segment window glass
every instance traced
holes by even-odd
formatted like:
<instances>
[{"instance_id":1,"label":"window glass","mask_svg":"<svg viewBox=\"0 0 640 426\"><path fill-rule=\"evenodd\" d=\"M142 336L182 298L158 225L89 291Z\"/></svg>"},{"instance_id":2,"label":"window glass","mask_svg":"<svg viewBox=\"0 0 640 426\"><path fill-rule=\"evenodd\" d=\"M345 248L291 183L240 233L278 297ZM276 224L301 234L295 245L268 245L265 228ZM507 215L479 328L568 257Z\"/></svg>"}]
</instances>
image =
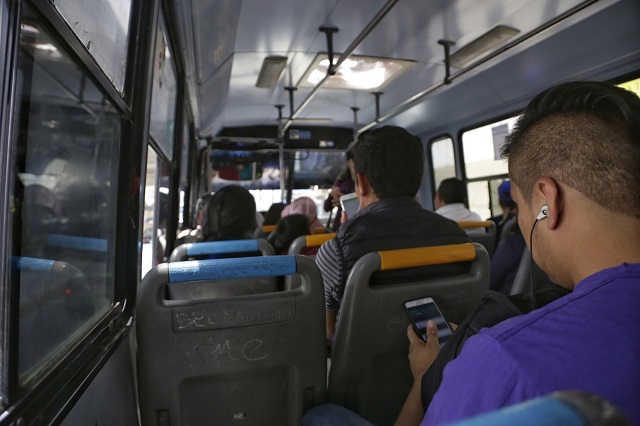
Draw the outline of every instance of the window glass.
<instances>
[{"instance_id":1,"label":"window glass","mask_svg":"<svg viewBox=\"0 0 640 426\"><path fill-rule=\"evenodd\" d=\"M434 175L434 188L437 188L444 179L452 177L456 177L455 162L455 157L452 138L445 138L433 142L430 149L431 153L432 166Z\"/></svg>"},{"instance_id":2,"label":"window glass","mask_svg":"<svg viewBox=\"0 0 640 426\"><path fill-rule=\"evenodd\" d=\"M500 150L504 143L504 138L512 129L516 121L520 117L516 116L508 119L467 131L462 134L463 151L467 178L474 178L486 176L499 175L508 173L507 161L502 159Z\"/></svg>"},{"instance_id":3,"label":"window glass","mask_svg":"<svg viewBox=\"0 0 640 426\"><path fill-rule=\"evenodd\" d=\"M639 78L617 85L620 87L633 92L640 96L640 78Z\"/></svg>"},{"instance_id":4,"label":"window glass","mask_svg":"<svg viewBox=\"0 0 640 426\"><path fill-rule=\"evenodd\" d=\"M154 266L164 261L166 242L167 216L169 208L169 164L156 153L150 146L147 155L147 168L145 182L145 200L141 270L141 278Z\"/></svg>"},{"instance_id":5,"label":"window glass","mask_svg":"<svg viewBox=\"0 0 640 426\"><path fill-rule=\"evenodd\" d=\"M131 5L131 0L84 0L80 2L73 0L57 0L53 3L69 26L103 70L119 92L123 93L125 75Z\"/></svg>"},{"instance_id":6,"label":"window glass","mask_svg":"<svg viewBox=\"0 0 640 426\"><path fill-rule=\"evenodd\" d=\"M17 100L14 140L17 145L15 161L13 165L12 266L11 285L19 289L19 346L18 369L21 382L25 381L62 351L105 311L113 300L113 272L118 153L121 119L119 113L68 55L31 15L29 9L25 6L21 28L18 77L16 88Z\"/></svg>"},{"instance_id":7,"label":"window glass","mask_svg":"<svg viewBox=\"0 0 640 426\"><path fill-rule=\"evenodd\" d=\"M468 182L467 187L469 206L469 210L480 215L481 219L484 220L492 216L490 208L489 181L478 181L476 182Z\"/></svg>"},{"instance_id":8,"label":"window glass","mask_svg":"<svg viewBox=\"0 0 640 426\"><path fill-rule=\"evenodd\" d=\"M167 42L166 31L162 20L161 19L157 30L153 70L153 79L151 108L150 133L170 161L173 157L173 136L176 106L176 89L177 85L175 68Z\"/></svg>"}]
</instances>

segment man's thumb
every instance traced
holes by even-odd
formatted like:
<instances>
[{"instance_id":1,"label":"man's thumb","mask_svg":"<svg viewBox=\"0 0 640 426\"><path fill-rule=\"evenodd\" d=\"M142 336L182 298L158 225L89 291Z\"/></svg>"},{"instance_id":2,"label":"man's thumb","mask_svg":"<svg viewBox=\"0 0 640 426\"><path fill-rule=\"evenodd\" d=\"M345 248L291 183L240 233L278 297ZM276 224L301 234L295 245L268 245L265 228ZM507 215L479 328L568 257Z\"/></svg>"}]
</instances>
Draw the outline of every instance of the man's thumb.
<instances>
[{"instance_id":1,"label":"man's thumb","mask_svg":"<svg viewBox=\"0 0 640 426\"><path fill-rule=\"evenodd\" d=\"M427 344L431 344L431 345L435 344L439 349L438 330L435 321L431 320L430 319L427 323Z\"/></svg>"}]
</instances>

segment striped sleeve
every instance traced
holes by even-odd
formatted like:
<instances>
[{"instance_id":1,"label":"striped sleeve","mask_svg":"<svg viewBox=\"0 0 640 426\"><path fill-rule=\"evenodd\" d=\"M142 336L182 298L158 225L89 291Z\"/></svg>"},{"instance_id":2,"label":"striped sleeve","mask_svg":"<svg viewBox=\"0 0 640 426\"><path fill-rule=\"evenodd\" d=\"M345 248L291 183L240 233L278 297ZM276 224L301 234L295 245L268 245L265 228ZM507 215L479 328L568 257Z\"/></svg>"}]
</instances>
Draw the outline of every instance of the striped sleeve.
<instances>
[{"instance_id":1,"label":"striped sleeve","mask_svg":"<svg viewBox=\"0 0 640 426\"><path fill-rule=\"evenodd\" d=\"M344 290L342 283L345 282L343 275L344 269L341 256L339 257L337 243L334 239L328 241L321 246L317 254L316 263L320 270L323 279L325 298L325 310L339 310L340 304Z\"/></svg>"}]
</instances>

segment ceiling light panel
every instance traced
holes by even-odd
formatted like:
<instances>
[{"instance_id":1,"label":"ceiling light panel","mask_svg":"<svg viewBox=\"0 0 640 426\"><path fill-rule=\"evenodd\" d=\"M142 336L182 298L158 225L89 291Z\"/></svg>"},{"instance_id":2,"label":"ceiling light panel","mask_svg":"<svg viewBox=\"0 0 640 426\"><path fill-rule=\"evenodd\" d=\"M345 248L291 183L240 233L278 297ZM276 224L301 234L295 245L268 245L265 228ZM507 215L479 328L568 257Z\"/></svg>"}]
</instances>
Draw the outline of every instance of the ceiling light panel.
<instances>
[{"instance_id":1,"label":"ceiling light panel","mask_svg":"<svg viewBox=\"0 0 640 426\"><path fill-rule=\"evenodd\" d=\"M355 90L375 90L381 88L410 68L415 62L413 61L352 55L341 64L335 75L329 77L322 87L327 88ZM318 54L307 70L298 84L299 87L313 87L326 77L330 64L327 54ZM337 54L334 58L335 64L340 58Z\"/></svg>"}]
</instances>

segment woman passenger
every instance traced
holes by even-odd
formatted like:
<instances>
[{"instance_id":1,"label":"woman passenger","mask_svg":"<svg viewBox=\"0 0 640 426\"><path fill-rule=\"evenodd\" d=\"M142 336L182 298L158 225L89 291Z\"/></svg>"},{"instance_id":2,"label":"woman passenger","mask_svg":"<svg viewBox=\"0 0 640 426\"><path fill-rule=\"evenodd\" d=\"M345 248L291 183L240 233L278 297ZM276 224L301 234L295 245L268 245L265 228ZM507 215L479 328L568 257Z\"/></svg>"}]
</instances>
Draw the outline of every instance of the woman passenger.
<instances>
[{"instance_id":1,"label":"woman passenger","mask_svg":"<svg viewBox=\"0 0 640 426\"><path fill-rule=\"evenodd\" d=\"M254 198L247 189L239 186L228 186L221 189L214 194L206 209L204 222L202 228L204 241L212 241L246 239L251 239L256 226L256 206Z\"/></svg>"}]
</instances>

